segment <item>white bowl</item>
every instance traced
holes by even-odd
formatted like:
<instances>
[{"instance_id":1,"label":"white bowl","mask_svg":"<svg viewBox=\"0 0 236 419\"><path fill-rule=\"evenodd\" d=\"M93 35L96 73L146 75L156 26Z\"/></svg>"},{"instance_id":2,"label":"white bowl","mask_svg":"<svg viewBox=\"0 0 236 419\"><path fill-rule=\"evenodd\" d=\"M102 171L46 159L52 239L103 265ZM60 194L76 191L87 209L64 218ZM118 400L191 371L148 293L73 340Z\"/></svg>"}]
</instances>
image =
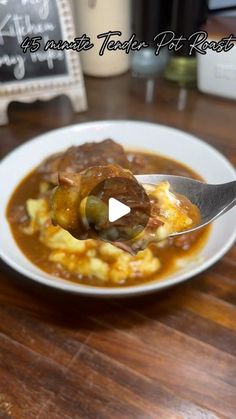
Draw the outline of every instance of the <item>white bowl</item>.
<instances>
[{"instance_id":1,"label":"white bowl","mask_svg":"<svg viewBox=\"0 0 236 419\"><path fill-rule=\"evenodd\" d=\"M106 297L111 296L129 296L148 293L166 288L190 278L205 270L223 256L232 245L236 237L236 207L216 221L215 221L207 243L200 253L200 257L183 269L160 280L135 286L120 288L93 287L69 282L65 280L56 278L44 272L30 262L19 249L15 242L5 215L6 207L12 193L22 178L45 158L51 154L65 149L72 145L79 145L88 141L100 141L106 138L111 138L120 143L127 148L137 148L149 150L177 160L189 166L200 175L209 183L221 183L235 180L235 171L231 164L216 150L202 141L188 134L175 129L150 123L131 121L100 121L74 125L46 133L24 144L16 149L3 160L0 165L1 192L0 209L0 255L4 261L17 271L31 279L45 285L82 295Z\"/></svg>"}]
</instances>

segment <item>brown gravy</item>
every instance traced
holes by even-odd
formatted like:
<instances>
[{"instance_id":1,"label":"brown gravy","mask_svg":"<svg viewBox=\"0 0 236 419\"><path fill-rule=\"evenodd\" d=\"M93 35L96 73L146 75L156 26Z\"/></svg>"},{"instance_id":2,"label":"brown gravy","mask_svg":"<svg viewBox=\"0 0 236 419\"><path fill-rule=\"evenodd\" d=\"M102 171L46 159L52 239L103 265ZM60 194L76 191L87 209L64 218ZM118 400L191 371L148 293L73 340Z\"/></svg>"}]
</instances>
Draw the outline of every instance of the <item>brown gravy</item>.
<instances>
[{"instance_id":1,"label":"brown gravy","mask_svg":"<svg viewBox=\"0 0 236 419\"><path fill-rule=\"evenodd\" d=\"M7 217L10 224L12 233L16 242L21 250L29 260L43 270L54 276L61 277L67 280L88 285L104 286L98 279L79 278L52 262L48 261L50 249L40 242L38 234L30 235L26 235L17 223L12 222L12 213L16 207L20 205L24 206L27 199L38 197L39 184L42 179L40 173L35 170L23 179L17 187L10 200L7 209ZM137 278L127 281L123 286L137 285L138 284L158 279L162 279L169 274L175 269L175 261L180 258L193 257L199 252L206 242L211 227L207 227L197 232L183 235L175 239L169 239L168 247L158 248L151 246L154 255L158 256L161 262L162 267L155 275L144 278ZM133 173L138 174L159 173L180 175L201 180L200 176L186 166L176 161L154 154L139 152L127 152ZM113 287L118 285L111 283L106 283L105 286Z\"/></svg>"}]
</instances>

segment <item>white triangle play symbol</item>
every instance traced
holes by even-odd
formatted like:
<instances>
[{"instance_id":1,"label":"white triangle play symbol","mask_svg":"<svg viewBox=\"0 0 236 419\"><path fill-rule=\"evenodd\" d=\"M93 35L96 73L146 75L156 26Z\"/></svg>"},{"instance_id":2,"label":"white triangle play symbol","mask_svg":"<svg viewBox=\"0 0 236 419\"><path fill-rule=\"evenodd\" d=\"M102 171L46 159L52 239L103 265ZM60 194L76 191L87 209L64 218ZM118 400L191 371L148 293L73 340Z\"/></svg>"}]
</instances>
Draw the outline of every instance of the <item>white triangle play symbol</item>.
<instances>
[{"instance_id":1,"label":"white triangle play symbol","mask_svg":"<svg viewBox=\"0 0 236 419\"><path fill-rule=\"evenodd\" d=\"M129 207L118 200L114 198L109 198L108 205L108 216L109 222L113 222L126 215L131 211L130 207Z\"/></svg>"}]
</instances>

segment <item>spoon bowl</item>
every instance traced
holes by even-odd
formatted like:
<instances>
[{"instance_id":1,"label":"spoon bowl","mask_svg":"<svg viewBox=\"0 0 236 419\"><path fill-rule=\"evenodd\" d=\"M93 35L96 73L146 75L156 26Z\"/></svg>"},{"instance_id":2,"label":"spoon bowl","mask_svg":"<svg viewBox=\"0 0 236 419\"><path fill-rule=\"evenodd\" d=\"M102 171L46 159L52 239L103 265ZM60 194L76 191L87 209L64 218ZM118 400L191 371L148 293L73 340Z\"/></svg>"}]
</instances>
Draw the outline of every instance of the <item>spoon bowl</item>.
<instances>
[{"instance_id":1,"label":"spoon bowl","mask_svg":"<svg viewBox=\"0 0 236 419\"><path fill-rule=\"evenodd\" d=\"M173 237L181 234L195 231L207 225L223 214L231 209L236 203L236 181L220 184L207 184L199 181L184 177L171 175L161 175L151 174L149 175L137 175L135 176L138 181L143 184L147 184L156 185L163 181L168 181L170 185L170 190L172 192L186 196L189 200L199 208L201 216L201 223L187 230L175 233L171 235Z\"/></svg>"}]
</instances>

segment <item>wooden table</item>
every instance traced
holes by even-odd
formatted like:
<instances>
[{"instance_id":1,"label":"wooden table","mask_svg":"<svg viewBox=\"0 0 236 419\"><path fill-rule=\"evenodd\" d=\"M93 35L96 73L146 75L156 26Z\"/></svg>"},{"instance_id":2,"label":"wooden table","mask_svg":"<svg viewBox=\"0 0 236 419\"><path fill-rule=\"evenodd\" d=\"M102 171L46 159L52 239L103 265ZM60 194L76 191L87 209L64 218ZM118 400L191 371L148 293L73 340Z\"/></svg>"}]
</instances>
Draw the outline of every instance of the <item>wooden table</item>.
<instances>
[{"instance_id":1,"label":"wooden table","mask_svg":"<svg viewBox=\"0 0 236 419\"><path fill-rule=\"evenodd\" d=\"M32 283L1 263L0 282L0 417L7 418L152 418L236 418L236 246L212 268L190 281L160 294L134 299L110 301L96 301L63 294ZM165 82L158 82L153 104L145 104L143 82L131 81L130 74L107 80L91 79L86 80L89 104L89 112L73 115L69 101L65 98L59 98L47 103L30 105L11 104L10 109L10 125L0 128L0 158L15 147L34 136L55 128L77 122L104 119L139 119L157 122L177 127L201 137L217 148L236 165L236 103L218 98L203 95L194 90L189 92L187 110L181 112L177 111L178 88Z\"/></svg>"}]
</instances>

